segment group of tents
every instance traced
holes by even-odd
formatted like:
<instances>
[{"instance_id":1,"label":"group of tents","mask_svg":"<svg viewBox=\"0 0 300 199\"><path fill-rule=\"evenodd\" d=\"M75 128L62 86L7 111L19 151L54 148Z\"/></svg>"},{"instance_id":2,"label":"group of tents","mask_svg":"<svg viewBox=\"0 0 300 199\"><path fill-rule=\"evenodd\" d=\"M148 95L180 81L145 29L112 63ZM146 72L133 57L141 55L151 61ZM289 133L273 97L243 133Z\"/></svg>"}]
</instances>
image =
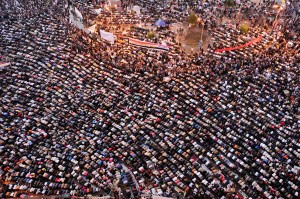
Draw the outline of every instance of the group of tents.
<instances>
[{"instance_id":1,"label":"group of tents","mask_svg":"<svg viewBox=\"0 0 300 199\"><path fill-rule=\"evenodd\" d=\"M75 7L72 7L72 5L69 9L69 22L79 29L83 30L89 34L91 33L95 33L97 30L96 28L97 24L95 24L87 28L84 26L83 21L83 16L79 10ZM100 30L100 34L101 38L111 43L114 43L115 37L115 35L113 33L104 31L105 30ZM121 5L121 1L119 0L109 0L108 2L108 6L111 7L117 7ZM154 25L157 27L165 27L167 26L166 22L161 19L158 19L155 23ZM130 8L129 7L129 11L134 11L138 14L136 15L140 15L141 7L139 6L134 6ZM101 8L97 9L93 9L91 12L98 15L101 14L102 10Z\"/></svg>"}]
</instances>

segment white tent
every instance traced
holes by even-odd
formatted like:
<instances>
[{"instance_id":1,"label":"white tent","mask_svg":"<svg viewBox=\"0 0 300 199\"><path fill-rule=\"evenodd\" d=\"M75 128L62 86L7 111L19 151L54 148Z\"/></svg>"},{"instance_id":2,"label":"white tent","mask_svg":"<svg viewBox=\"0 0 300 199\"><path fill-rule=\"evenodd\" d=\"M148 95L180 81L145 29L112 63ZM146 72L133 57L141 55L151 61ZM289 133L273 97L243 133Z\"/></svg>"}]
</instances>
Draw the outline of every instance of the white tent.
<instances>
[{"instance_id":1,"label":"white tent","mask_svg":"<svg viewBox=\"0 0 300 199\"><path fill-rule=\"evenodd\" d=\"M72 11L72 8L70 8L69 13L69 23L73 24L76 27L80 29L84 29L84 25L82 20L83 18L81 13L75 8L73 13Z\"/></svg>"},{"instance_id":2,"label":"white tent","mask_svg":"<svg viewBox=\"0 0 300 199\"><path fill-rule=\"evenodd\" d=\"M86 32L89 33L95 33L96 29L96 26L98 25L95 24L85 29Z\"/></svg>"},{"instance_id":3,"label":"white tent","mask_svg":"<svg viewBox=\"0 0 300 199\"><path fill-rule=\"evenodd\" d=\"M140 16L140 10L141 10L140 6L133 6L132 10L136 12L138 16L139 14Z\"/></svg>"}]
</instances>

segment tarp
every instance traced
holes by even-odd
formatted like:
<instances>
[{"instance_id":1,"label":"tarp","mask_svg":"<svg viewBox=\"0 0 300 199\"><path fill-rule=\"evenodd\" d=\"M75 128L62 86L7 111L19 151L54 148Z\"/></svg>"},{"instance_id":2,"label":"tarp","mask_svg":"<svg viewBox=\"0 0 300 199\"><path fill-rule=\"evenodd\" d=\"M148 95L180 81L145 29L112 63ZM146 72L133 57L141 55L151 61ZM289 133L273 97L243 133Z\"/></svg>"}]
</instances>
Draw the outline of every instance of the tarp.
<instances>
[{"instance_id":1,"label":"tarp","mask_svg":"<svg viewBox=\"0 0 300 199\"><path fill-rule=\"evenodd\" d=\"M138 16L139 14L140 16L140 12L141 8L138 6L133 6L132 10L136 12Z\"/></svg>"},{"instance_id":2,"label":"tarp","mask_svg":"<svg viewBox=\"0 0 300 199\"><path fill-rule=\"evenodd\" d=\"M259 41L263 38L262 37L261 35L260 37L256 38L245 44L238 46L226 48L220 49L215 50L215 52L222 52L229 51L238 50L246 47L258 42L261 42Z\"/></svg>"},{"instance_id":3,"label":"tarp","mask_svg":"<svg viewBox=\"0 0 300 199\"><path fill-rule=\"evenodd\" d=\"M112 33L101 30L100 31L101 38L107 41L108 41L113 44L114 42L114 34Z\"/></svg>"},{"instance_id":4,"label":"tarp","mask_svg":"<svg viewBox=\"0 0 300 199\"><path fill-rule=\"evenodd\" d=\"M128 37L129 43L130 44L137 46L148 48L150 48L156 50L169 50L169 47L165 45L156 44L156 43L142 41L137 39L129 38Z\"/></svg>"},{"instance_id":5,"label":"tarp","mask_svg":"<svg viewBox=\"0 0 300 199\"><path fill-rule=\"evenodd\" d=\"M166 25L166 23L162 20L160 19L155 22L155 26L160 27L165 27Z\"/></svg>"}]
</instances>

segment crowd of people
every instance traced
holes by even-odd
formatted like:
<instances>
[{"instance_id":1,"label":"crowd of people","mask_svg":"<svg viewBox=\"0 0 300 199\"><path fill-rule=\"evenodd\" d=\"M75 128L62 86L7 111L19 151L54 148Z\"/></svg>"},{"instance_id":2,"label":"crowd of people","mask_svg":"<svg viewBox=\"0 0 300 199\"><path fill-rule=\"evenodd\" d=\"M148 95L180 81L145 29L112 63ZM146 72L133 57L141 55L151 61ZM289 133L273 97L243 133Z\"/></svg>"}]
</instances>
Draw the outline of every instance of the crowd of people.
<instances>
[{"instance_id":1,"label":"crowd of people","mask_svg":"<svg viewBox=\"0 0 300 199\"><path fill-rule=\"evenodd\" d=\"M10 65L1 71L0 108L0 198L17 197L23 194L42 195L58 195L69 194L73 196L96 195L110 195L123 198L137 198L146 193L168 197L201 198L274 198L300 198L300 155L299 80L300 54L298 1L288 1L281 18L261 20L257 14L262 11L271 12L274 1L265 1L258 4L244 2L235 9L225 7L222 1L165 1L155 4L145 0L133 2L143 8L140 16L125 11L131 2L122 1L122 10L104 11L105 2L76 0L72 2L86 18L87 26L96 21L101 29L118 32L121 39L128 37L158 43L168 43L169 51L157 51L132 45L122 41L110 44L73 26L68 23L68 7L71 1L7 1L1 3L0 14L0 55L10 60ZM213 44L205 52L185 53L176 39L176 33L166 29L157 29L155 39L147 38L148 29L140 25L152 23L160 17L167 18L169 23L184 21L192 9L204 20L204 26L211 31ZM216 53L215 49L241 45L256 37L262 37L261 41L240 50ZM237 27L242 19L250 19L255 24L248 33L242 35ZM103 7L103 12L98 16L91 14L91 8ZM232 18L232 24L219 23L225 18Z\"/></svg>"}]
</instances>

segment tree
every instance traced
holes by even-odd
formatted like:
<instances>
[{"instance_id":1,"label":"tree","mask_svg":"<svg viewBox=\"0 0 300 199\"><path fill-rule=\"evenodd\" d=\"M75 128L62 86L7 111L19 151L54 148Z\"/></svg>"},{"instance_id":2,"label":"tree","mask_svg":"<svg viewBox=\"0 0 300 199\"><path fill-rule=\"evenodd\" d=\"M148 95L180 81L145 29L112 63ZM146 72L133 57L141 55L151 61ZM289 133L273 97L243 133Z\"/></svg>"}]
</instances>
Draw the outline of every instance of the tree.
<instances>
[{"instance_id":1,"label":"tree","mask_svg":"<svg viewBox=\"0 0 300 199\"><path fill-rule=\"evenodd\" d=\"M249 30L249 24L245 23L242 23L240 26L240 31L243 33L247 33Z\"/></svg>"},{"instance_id":2,"label":"tree","mask_svg":"<svg viewBox=\"0 0 300 199\"><path fill-rule=\"evenodd\" d=\"M187 21L189 24L196 24L198 19L198 17L193 13L189 15Z\"/></svg>"},{"instance_id":3,"label":"tree","mask_svg":"<svg viewBox=\"0 0 300 199\"><path fill-rule=\"evenodd\" d=\"M235 5L235 0L226 0L225 3L226 6L230 6L230 7Z\"/></svg>"},{"instance_id":4,"label":"tree","mask_svg":"<svg viewBox=\"0 0 300 199\"><path fill-rule=\"evenodd\" d=\"M156 36L155 35L154 32L150 31L147 33L147 38L152 39Z\"/></svg>"}]
</instances>

